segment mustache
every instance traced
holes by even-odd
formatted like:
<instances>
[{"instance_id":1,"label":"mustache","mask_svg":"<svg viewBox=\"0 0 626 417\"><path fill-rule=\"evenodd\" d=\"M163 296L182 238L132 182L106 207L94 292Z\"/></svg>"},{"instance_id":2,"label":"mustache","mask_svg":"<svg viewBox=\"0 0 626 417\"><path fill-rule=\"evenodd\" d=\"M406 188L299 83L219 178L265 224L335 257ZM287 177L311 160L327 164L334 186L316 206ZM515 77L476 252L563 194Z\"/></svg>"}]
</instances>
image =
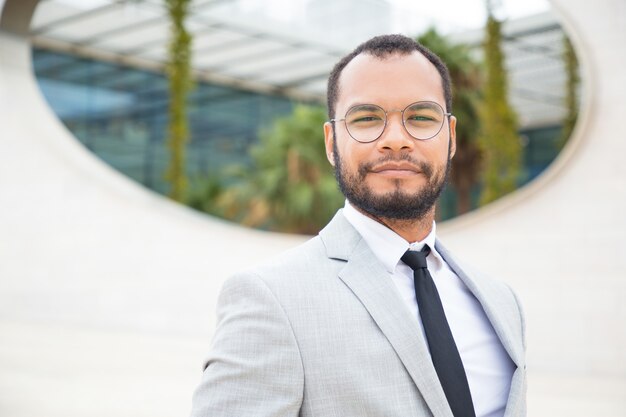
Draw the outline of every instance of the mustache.
<instances>
[{"instance_id":1,"label":"mustache","mask_svg":"<svg viewBox=\"0 0 626 417\"><path fill-rule=\"evenodd\" d=\"M433 175L433 166L424 161L418 160L414 158L410 155L405 153L398 156L390 155L382 157L375 161L365 162L359 165L358 172L360 177L363 178L376 166L382 164L392 162L407 162L413 165L419 169L428 179Z\"/></svg>"}]
</instances>

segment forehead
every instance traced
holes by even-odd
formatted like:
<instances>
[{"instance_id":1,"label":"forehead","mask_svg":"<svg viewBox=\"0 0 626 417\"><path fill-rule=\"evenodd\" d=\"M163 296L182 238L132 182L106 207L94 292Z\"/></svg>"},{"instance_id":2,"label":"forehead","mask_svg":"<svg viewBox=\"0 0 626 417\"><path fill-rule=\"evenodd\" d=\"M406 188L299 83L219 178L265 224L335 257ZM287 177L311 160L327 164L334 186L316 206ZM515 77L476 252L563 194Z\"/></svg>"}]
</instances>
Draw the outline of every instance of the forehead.
<instances>
[{"instance_id":1,"label":"forehead","mask_svg":"<svg viewBox=\"0 0 626 417\"><path fill-rule=\"evenodd\" d=\"M439 103L445 108L445 103L441 76L433 64L418 51L408 54L394 54L381 58L366 53L356 56L343 70L339 80L339 93L337 101L337 111L339 115L355 104L369 103L378 105L388 109L396 108L400 109L416 101L433 101Z\"/></svg>"}]
</instances>

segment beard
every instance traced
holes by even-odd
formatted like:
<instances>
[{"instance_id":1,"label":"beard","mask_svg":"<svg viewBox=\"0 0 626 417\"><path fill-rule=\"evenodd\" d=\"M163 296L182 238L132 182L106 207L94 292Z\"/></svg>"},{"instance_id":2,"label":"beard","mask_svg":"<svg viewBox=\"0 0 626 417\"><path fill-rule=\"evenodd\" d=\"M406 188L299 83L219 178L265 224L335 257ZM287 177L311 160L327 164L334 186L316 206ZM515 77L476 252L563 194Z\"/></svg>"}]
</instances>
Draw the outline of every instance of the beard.
<instances>
[{"instance_id":1,"label":"beard","mask_svg":"<svg viewBox=\"0 0 626 417\"><path fill-rule=\"evenodd\" d=\"M335 165L335 176L340 189L344 195L352 205L374 217L392 220L423 220L433 207L446 186L448 180L451 162L450 149L449 145L446 165L444 169L435 170L432 165L424 161L417 161L408 154L402 154L397 157L390 155L373 162L365 162L360 164L356 173L348 172L339 153L335 137L333 143L333 157ZM393 161L407 161L418 167L426 178L426 183L423 187L413 190L403 190L400 178L395 180L395 190L382 194L374 194L373 190L366 184L365 179L375 165Z\"/></svg>"}]
</instances>

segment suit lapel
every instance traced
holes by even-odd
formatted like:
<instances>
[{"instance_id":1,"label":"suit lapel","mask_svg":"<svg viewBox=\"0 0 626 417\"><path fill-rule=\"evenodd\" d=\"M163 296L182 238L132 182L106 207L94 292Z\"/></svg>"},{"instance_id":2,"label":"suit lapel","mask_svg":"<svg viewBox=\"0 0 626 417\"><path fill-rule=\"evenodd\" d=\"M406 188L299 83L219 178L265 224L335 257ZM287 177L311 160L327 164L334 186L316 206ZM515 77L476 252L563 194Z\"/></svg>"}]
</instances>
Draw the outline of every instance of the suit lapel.
<instances>
[{"instance_id":1,"label":"suit lapel","mask_svg":"<svg viewBox=\"0 0 626 417\"><path fill-rule=\"evenodd\" d=\"M496 285L490 280L483 279L480 274L475 273L471 274L471 279L468 274L469 270L465 267L461 268L456 260L437 239L436 246L437 250L448 264L450 267L464 283L480 303L487 317L508 354L518 368L524 368L524 357L523 346L521 342L521 335L517 331L520 327L516 322L517 311L511 312L510 293L503 293L503 285Z\"/></svg>"},{"instance_id":2,"label":"suit lapel","mask_svg":"<svg viewBox=\"0 0 626 417\"><path fill-rule=\"evenodd\" d=\"M435 247L451 268L455 272L477 299L483 308L487 317L508 354L517 367L513 375L505 412L505 417L512 416L525 415L525 392L526 388L525 375L525 363L521 328L522 324L519 320L519 311L512 311L512 305L511 301L512 293L503 285L498 285L491 280L487 280L477 273L471 273L471 279L468 274L469 270L465 267L461 268L452 255L437 241Z\"/></svg>"},{"instance_id":3,"label":"suit lapel","mask_svg":"<svg viewBox=\"0 0 626 417\"><path fill-rule=\"evenodd\" d=\"M399 357L434 415L452 417L445 395L440 385L418 323L405 306L389 275L358 233L345 218L340 211L320 234L329 258L346 261L346 266L339 272L339 277L351 290L368 311ZM477 299L483 308L496 333L510 357L517 367L513 379L505 416L518 415L524 404L525 379L524 374L525 365L519 311L515 310L510 301L512 294L506 287L485 279L480 275L459 264L437 239L436 249Z\"/></svg>"},{"instance_id":4,"label":"suit lapel","mask_svg":"<svg viewBox=\"0 0 626 417\"><path fill-rule=\"evenodd\" d=\"M320 234L330 258L347 261L345 267L339 272L339 277L351 290L368 311L399 357L434 415L452 417L445 395L440 385L418 323L405 306L389 275L361 237L340 212Z\"/></svg>"}]
</instances>

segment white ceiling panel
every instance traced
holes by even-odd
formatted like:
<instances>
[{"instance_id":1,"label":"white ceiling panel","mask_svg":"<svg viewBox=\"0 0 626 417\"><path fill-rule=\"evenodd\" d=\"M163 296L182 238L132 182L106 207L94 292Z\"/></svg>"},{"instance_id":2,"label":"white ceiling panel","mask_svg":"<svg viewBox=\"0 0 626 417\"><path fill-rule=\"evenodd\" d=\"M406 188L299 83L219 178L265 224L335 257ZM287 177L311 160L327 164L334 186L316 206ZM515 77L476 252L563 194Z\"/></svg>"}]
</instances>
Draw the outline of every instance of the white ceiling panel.
<instances>
[{"instance_id":1,"label":"white ceiling panel","mask_svg":"<svg viewBox=\"0 0 626 417\"><path fill-rule=\"evenodd\" d=\"M192 3L191 14L186 24L193 36L192 59L195 73L203 79L260 91L273 91L277 89L295 97L323 101L327 76L336 61L369 35L360 32L350 36L350 24L337 37L320 25L272 20L254 13L260 6L238 0L197 0ZM36 8L32 28L34 43L38 46L135 65L161 68L167 59L169 21L162 0L45 0ZM563 113L564 78L562 31L550 12L504 23L506 66L509 70L511 100L524 124L532 125L550 120L558 121ZM452 40L469 42L476 57L481 55L481 30L452 35ZM379 33L385 26L378 27L374 18L370 33Z\"/></svg>"}]
</instances>

